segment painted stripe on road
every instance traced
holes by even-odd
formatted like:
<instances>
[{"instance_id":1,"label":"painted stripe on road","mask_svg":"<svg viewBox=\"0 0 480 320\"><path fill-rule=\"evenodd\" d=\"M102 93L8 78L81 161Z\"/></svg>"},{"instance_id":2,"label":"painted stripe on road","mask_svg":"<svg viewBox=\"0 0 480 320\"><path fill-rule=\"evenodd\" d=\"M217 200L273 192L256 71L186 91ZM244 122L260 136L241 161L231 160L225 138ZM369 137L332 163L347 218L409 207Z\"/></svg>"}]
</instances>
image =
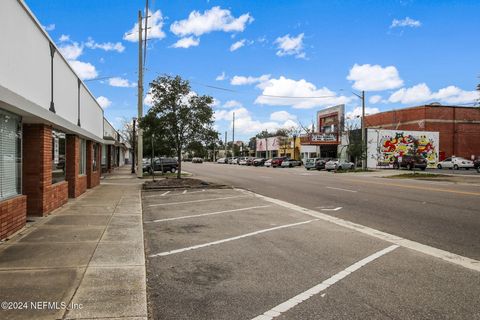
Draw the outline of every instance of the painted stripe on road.
<instances>
[{"instance_id":1,"label":"painted stripe on road","mask_svg":"<svg viewBox=\"0 0 480 320\"><path fill-rule=\"evenodd\" d=\"M149 207L161 206L172 205L182 204L193 203L202 202L211 201L228 199L244 197L248 197L248 195L242 195L240 196L233 196L217 198L209 199L191 200L192 201L174 202L169 203L153 204L147 206Z\"/></svg>"},{"instance_id":2,"label":"painted stripe on road","mask_svg":"<svg viewBox=\"0 0 480 320\"><path fill-rule=\"evenodd\" d=\"M169 191L167 191L163 193L162 192L161 196L165 196L171 192Z\"/></svg>"},{"instance_id":3,"label":"painted stripe on road","mask_svg":"<svg viewBox=\"0 0 480 320\"><path fill-rule=\"evenodd\" d=\"M260 208L264 208L272 206L270 205L264 205L262 206L257 206L245 208L236 209L213 212L195 215L191 215L178 217L161 219L154 220L150 221L146 221L145 223L150 223L179 220L190 218L200 217L225 213L233 212L250 210Z\"/></svg>"},{"instance_id":4,"label":"painted stripe on road","mask_svg":"<svg viewBox=\"0 0 480 320\"><path fill-rule=\"evenodd\" d=\"M392 245L367 257L353 264L347 268L319 284L282 303L261 315L254 318L251 320L269 320L277 317L299 304L317 294L325 290L337 282L369 263L394 250L398 248L398 245Z\"/></svg>"},{"instance_id":5,"label":"painted stripe on road","mask_svg":"<svg viewBox=\"0 0 480 320\"><path fill-rule=\"evenodd\" d=\"M289 209L306 214L313 217L336 224L337 225L360 232L403 247L411 249L436 258L473 270L480 272L480 261L443 250L426 245L391 234L352 222L316 211L305 208L280 200L257 194L249 191L243 190L243 192L252 194L262 199ZM243 189L235 189L239 191Z\"/></svg>"},{"instance_id":6,"label":"painted stripe on road","mask_svg":"<svg viewBox=\"0 0 480 320\"><path fill-rule=\"evenodd\" d=\"M356 193L358 191L354 190L347 189L332 187L327 187L325 188L331 189L343 191Z\"/></svg>"},{"instance_id":7,"label":"painted stripe on road","mask_svg":"<svg viewBox=\"0 0 480 320\"><path fill-rule=\"evenodd\" d=\"M249 237L268 232L286 228L293 227L309 223L320 220L318 219L313 219L306 221L290 224L284 225L266 229L264 229L249 233L242 235L224 239L207 243L202 244L184 248L174 250L155 254L150 255L149 257L153 257L164 256L183 252L197 249L205 247L224 243L244 238Z\"/></svg>"}]
</instances>

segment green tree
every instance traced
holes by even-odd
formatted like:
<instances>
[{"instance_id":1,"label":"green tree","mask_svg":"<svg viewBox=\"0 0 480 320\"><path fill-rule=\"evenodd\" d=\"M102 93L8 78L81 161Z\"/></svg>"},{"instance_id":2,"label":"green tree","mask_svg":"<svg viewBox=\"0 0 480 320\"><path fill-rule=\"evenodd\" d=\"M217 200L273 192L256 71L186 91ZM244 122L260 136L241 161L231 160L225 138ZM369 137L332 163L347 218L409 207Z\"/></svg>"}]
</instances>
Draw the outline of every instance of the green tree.
<instances>
[{"instance_id":1,"label":"green tree","mask_svg":"<svg viewBox=\"0 0 480 320\"><path fill-rule=\"evenodd\" d=\"M141 118L140 125L146 130L161 131L161 139L164 141L169 141L172 145L179 163L177 175L177 178L181 179L182 152L189 144L195 141L202 140L209 131L213 131L212 127L213 123L213 110L211 106L213 102L213 98L209 96L200 96L193 93L188 81L183 79L179 76L174 77L165 75L157 78L150 85L152 100L152 106L145 117Z\"/></svg>"}]
</instances>

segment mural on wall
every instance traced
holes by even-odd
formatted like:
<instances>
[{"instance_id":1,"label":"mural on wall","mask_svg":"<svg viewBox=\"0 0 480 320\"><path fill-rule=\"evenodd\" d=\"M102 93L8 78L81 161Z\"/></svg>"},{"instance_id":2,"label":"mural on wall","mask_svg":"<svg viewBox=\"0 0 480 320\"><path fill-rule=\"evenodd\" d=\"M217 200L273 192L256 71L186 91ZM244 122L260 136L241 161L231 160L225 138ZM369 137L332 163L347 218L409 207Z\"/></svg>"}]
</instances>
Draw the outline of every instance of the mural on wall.
<instances>
[{"instance_id":1,"label":"mural on wall","mask_svg":"<svg viewBox=\"0 0 480 320\"><path fill-rule=\"evenodd\" d=\"M409 131L397 130L382 130L368 129L368 167L392 167L395 159L406 154L417 154L427 159L429 168L435 168L438 160L438 132Z\"/></svg>"}]
</instances>

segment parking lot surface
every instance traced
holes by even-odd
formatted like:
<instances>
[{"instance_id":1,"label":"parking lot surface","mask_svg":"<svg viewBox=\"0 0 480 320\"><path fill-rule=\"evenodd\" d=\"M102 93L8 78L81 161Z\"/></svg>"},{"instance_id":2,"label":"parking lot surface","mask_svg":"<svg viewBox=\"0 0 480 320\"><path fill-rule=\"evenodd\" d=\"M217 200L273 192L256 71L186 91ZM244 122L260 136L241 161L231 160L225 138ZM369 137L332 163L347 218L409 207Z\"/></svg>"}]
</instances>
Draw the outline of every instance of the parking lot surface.
<instances>
[{"instance_id":1,"label":"parking lot surface","mask_svg":"<svg viewBox=\"0 0 480 320\"><path fill-rule=\"evenodd\" d=\"M289 207L271 199L238 189L188 190L151 191L142 193L144 229L146 245L149 308L150 316L155 319L405 319L480 319L480 281L479 272L437 258L325 220Z\"/></svg>"}]
</instances>

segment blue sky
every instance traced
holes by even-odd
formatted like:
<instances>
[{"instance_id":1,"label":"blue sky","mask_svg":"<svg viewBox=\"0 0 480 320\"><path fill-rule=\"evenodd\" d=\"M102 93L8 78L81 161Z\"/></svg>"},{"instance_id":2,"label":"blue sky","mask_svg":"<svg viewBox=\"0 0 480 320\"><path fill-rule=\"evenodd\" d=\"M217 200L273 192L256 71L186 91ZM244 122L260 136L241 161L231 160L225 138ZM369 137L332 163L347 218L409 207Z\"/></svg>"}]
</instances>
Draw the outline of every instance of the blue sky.
<instances>
[{"instance_id":1,"label":"blue sky","mask_svg":"<svg viewBox=\"0 0 480 320\"><path fill-rule=\"evenodd\" d=\"M358 115L360 100L350 92L366 90L368 113L434 102L452 105L470 105L478 96L474 89L479 82L480 68L478 33L480 29L480 1L300 1L149 1L154 27L150 29L145 78L146 84L159 74L179 75L191 81L192 89L199 94L209 94L216 99L216 127L222 133L228 130L231 138L231 113L236 112L236 137L246 140L261 130L292 126L299 122L305 125L311 124L317 110L343 102L350 116ZM136 115L137 44L134 34L127 34L133 30L139 8L144 10L145 1L112 1L26 0L29 6L104 107L107 118L118 128L123 120ZM218 90L207 86L215 86L233 91ZM87 81L105 77L114 77L110 79Z\"/></svg>"}]
</instances>

